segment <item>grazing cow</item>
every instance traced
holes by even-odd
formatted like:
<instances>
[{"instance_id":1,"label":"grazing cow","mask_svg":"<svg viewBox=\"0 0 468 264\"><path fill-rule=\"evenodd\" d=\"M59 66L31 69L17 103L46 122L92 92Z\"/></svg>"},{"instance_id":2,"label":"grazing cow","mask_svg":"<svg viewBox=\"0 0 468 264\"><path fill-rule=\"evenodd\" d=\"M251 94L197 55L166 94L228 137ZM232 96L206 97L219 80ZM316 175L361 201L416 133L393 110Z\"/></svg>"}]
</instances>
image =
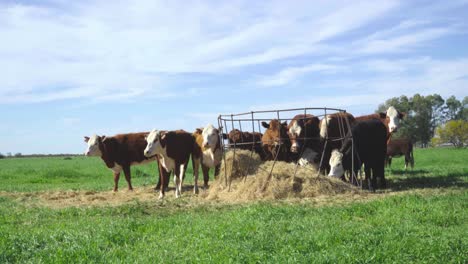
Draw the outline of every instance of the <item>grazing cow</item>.
<instances>
[{"instance_id":1,"label":"grazing cow","mask_svg":"<svg viewBox=\"0 0 468 264\"><path fill-rule=\"evenodd\" d=\"M316 117L312 115L308 114L301 114L295 116L291 121L288 126L288 135L291 142L291 153L301 153L307 148L318 151L320 147L320 131L319 126L320 120Z\"/></svg>"},{"instance_id":2,"label":"grazing cow","mask_svg":"<svg viewBox=\"0 0 468 264\"><path fill-rule=\"evenodd\" d=\"M194 174L194 193L197 194L198 192L198 185L199 167L201 163L204 182L204 190L208 187L209 176L209 172L210 168L215 168L215 178L219 173L220 165L222 158L221 137L218 129L216 129L213 125L209 124L205 128L201 129L197 129L193 134L195 141L194 150L192 154L192 159Z\"/></svg>"},{"instance_id":3,"label":"grazing cow","mask_svg":"<svg viewBox=\"0 0 468 264\"><path fill-rule=\"evenodd\" d=\"M190 156L193 151L195 142L194 137L189 133L182 130L172 131L164 131L152 130L146 138L147 144L143 154L147 157L151 157L157 154L163 167L169 172L174 171L174 179L176 187L176 197L180 197L182 189L182 184L187 166ZM161 184L161 190L159 198L163 198L165 194L164 182L164 178L160 177L163 182Z\"/></svg>"},{"instance_id":4,"label":"grazing cow","mask_svg":"<svg viewBox=\"0 0 468 264\"><path fill-rule=\"evenodd\" d=\"M291 144L289 138L287 134L287 122L280 123L280 120L274 119L269 122L271 123L262 122L262 126L266 129L262 137L262 145L265 152L265 160L271 160L290 161L290 148Z\"/></svg>"},{"instance_id":5,"label":"grazing cow","mask_svg":"<svg viewBox=\"0 0 468 264\"><path fill-rule=\"evenodd\" d=\"M123 169L129 190L133 190L131 182L131 174L130 165L144 164L153 160L157 160L156 156L147 157L142 153L146 146L146 142L145 138L148 134L147 132L138 133L120 134L110 137L94 135L90 137L83 137L88 146L85 155L88 156L100 156L103 161L105 162L106 166L112 170L114 174L114 192L118 191L118 183L122 169ZM167 173L160 165L158 161L160 175L166 175Z\"/></svg>"},{"instance_id":6,"label":"grazing cow","mask_svg":"<svg viewBox=\"0 0 468 264\"><path fill-rule=\"evenodd\" d=\"M329 170L329 165L327 161L330 159L332 149L337 149L341 148L344 136L348 134L348 122L351 127L355 121L354 116L348 113L339 112L332 114L326 115L320 122L320 134L322 145L323 152L322 163L320 169L325 170Z\"/></svg>"},{"instance_id":7,"label":"grazing cow","mask_svg":"<svg viewBox=\"0 0 468 264\"><path fill-rule=\"evenodd\" d=\"M264 160L266 155L262 147L261 141L263 134L258 132L243 132L237 129L234 129L229 132L228 136L228 140L231 147L253 151L260 155L260 159Z\"/></svg>"},{"instance_id":8,"label":"grazing cow","mask_svg":"<svg viewBox=\"0 0 468 264\"><path fill-rule=\"evenodd\" d=\"M404 155L405 157L405 171L407 168L410 163L412 170L414 166L413 146L412 142L408 139L392 139L388 142L387 147L387 160L386 160L389 167L391 166L391 162L393 157L399 157Z\"/></svg>"},{"instance_id":9,"label":"grazing cow","mask_svg":"<svg viewBox=\"0 0 468 264\"><path fill-rule=\"evenodd\" d=\"M391 106L387 109L386 113L379 113L368 115L356 117L356 121L362 121L366 120L375 119L381 120L384 125L386 126L388 133L388 138L389 140L392 134L393 133L397 132L398 129L400 124L400 120L404 118L405 114L400 112L395 108Z\"/></svg>"},{"instance_id":10,"label":"grazing cow","mask_svg":"<svg viewBox=\"0 0 468 264\"><path fill-rule=\"evenodd\" d=\"M368 120L360 122L356 122L351 129L352 137L347 138L340 149L334 149L329 162L331 168L329 176L338 177L342 177L345 170L349 170L351 168L352 152L354 150L354 173L355 171L356 175L363 163L365 167L365 173L368 184L369 190L374 191L377 186L377 178L381 179L384 189L386 185L384 174L384 169L387 146L386 142L387 132L385 125L378 120ZM354 143L354 149L353 148L353 141Z\"/></svg>"}]
</instances>

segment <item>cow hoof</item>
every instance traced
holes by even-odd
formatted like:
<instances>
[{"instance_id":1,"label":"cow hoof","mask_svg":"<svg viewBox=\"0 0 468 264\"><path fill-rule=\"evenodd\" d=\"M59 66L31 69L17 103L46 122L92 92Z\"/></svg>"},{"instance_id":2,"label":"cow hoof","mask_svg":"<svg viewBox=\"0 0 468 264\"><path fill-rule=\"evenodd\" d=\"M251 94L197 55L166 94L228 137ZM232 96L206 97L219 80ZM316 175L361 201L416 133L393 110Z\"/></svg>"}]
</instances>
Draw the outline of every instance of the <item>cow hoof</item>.
<instances>
[{"instance_id":1,"label":"cow hoof","mask_svg":"<svg viewBox=\"0 0 468 264\"><path fill-rule=\"evenodd\" d=\"M114 190L111 192L116 193L119 191L117 189L112 189Z\"/></svg>"},{"instance_id":2,"label":"cow hoof","mask_svg":"<svg viewBox=\"0 0 468 264\"><path fill-rule=\"evenodd\" d=\"M198 187L194 187L194 194L199 194L199 190Z\"/></svg>"}]
</instances>

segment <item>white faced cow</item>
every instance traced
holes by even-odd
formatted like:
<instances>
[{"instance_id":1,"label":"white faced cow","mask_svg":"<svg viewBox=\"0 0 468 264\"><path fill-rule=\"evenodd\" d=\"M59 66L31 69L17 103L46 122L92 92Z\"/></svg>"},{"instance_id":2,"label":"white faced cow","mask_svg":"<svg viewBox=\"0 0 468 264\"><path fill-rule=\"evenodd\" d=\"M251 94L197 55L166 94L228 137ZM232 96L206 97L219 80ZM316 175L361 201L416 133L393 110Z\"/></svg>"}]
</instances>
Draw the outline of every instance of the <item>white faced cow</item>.
<instances>
[{"instance_id":1,"label":"white faced cow","mask_svg":"<svg viewBox=\"0 0 468 264\"><path fill-rule=\"evenodd\" d=\"M147 145L144 151L144 156L149 157L156 155L160 156L160 161L163 167L168 171L174 171L174 179L176 187L175 196L180 197L182 189L182 184L189 159L194 147L194 139L192 135L182 130L172 131L166 131L152 130L146 138ZM164 198L164 188L161 187L160 198ZM162 182L161 185L165 185Z\"/></svg>"},{"instance_id":2,"label":"white faced cow","mask_svg":"<svg viewBox=\"0 0 468 264\"><path fill-rule=\"evenodd\" d=\"M209 172L210 168L215 168L215 178L219 173L220 165L222 157L222 150L220 142L221 140L220 134L218 129L216 129L213 125L209 124L205 128L201 129L197 129L193 134L196 142L194 147L194 151L192 155L192 159L194 174L194 193L197 194L198 192L198 185L199 167L201 163L204 182L204 190L208 187L209 176Z\"/></svg>"}]
</instances>

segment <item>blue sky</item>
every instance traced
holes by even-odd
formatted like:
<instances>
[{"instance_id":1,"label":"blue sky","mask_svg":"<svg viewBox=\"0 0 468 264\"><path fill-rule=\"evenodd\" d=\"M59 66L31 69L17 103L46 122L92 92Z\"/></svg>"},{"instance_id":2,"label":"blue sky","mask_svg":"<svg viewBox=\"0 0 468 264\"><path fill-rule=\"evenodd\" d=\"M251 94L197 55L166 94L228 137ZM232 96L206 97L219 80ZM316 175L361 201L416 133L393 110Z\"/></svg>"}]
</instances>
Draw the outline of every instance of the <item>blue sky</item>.
<instances>
[{"instance_id":1,"label":"blue sky","mask_svg":"<svg viewBox=\"0 0 468 264\"><path fill-rule=\"evenodd\" d=\"M439 93L445 98L453 94L460 99L468 95L468 1L182 1L64 1L60 0L34 1L18 1L1 0L0 5L0 114L0 153L82 153L85 148L82 136L94 134L112 135L118 133L181 128L189 131L216 121L218 114L274 109L305 107L341 107L356 115L371 113L386 99L394 96Z\"/></svg>"}]
</instances>

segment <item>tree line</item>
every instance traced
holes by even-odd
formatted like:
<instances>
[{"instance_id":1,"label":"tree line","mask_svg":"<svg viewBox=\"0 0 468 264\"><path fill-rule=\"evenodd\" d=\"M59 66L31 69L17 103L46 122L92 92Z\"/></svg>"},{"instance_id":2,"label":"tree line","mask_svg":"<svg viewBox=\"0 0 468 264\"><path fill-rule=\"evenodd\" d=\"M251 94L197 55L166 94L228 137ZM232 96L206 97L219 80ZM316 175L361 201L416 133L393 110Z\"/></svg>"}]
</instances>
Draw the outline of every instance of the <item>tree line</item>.
<instances>
[{"instance_id":1,"label":"tree line","mask_svg":"<svg viewBox=\"0 0 468 264\"><path fill-rule=\"evenodd\" d=\"M445 100L438 94L424 96L419 94L416 94L411 97L403 95L399 97L394 97L387 100L378 106L377 112L385 112L389 106L393 106L401 112L405 112L406 116L403 120L399 130L394 136L398 138L404 137L409 139L413 142L422 147L427 147L432 142L433 144L450 143L456 146L462 146L467 143L466 135L468 134L468 95L461 100L457 99L454 95ZM453 139L454 133L458 139ZM450 133L443 133L450 129ZM452 134L452 138L446 136Z\"/></svg>"}]
</instances>

